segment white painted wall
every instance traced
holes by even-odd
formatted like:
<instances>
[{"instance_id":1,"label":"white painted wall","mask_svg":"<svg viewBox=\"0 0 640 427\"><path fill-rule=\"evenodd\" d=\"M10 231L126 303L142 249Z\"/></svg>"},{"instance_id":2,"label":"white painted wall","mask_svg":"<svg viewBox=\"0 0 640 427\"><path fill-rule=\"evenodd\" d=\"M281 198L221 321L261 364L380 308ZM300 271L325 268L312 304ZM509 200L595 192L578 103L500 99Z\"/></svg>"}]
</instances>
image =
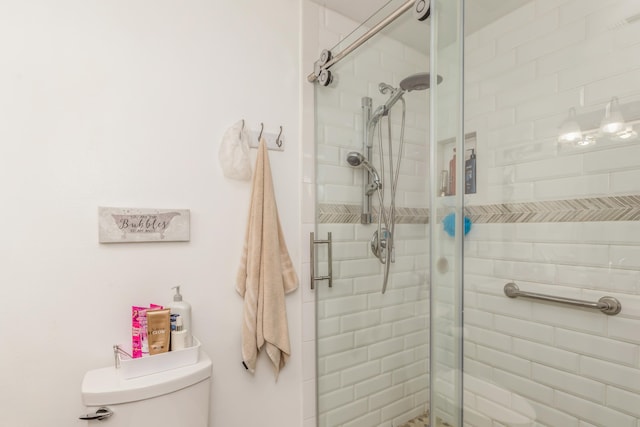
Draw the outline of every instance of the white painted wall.
<instances>
[{"instance_id":1,"label":"white painted wall","mask_svg":"<svg viewBox=\"0 0 640 427\"><path fill-rule=\"evenodd\" d=\"M287 297L293 355L277 381L263 356L253 377L240 364L241 299L233 288L245 230L250 184L224 179L217 158L218 142L227 127L243 117L254 130L264 121L266 130L275 131L282 125L287 139L285 152L270 154L282 224L292 258L300 265L299 126L299 0L190 1L186 2L136 0L103 2L27 0L0 4L0 192L2 199L0 254L0 281L3 297L0 368L0 426L57 426L84 425L75 419L82 411L80 385L84 371L112 364L111 344L128 341L130 305L170 302L170 287L180 283L186 300L192 302L194 331L213 360L211 425L297 426L301 424L301 291ZM97 241L97 206L108 206L191 209L191 242L185 243L99 245Z\"/></svg>"}]
</instances>

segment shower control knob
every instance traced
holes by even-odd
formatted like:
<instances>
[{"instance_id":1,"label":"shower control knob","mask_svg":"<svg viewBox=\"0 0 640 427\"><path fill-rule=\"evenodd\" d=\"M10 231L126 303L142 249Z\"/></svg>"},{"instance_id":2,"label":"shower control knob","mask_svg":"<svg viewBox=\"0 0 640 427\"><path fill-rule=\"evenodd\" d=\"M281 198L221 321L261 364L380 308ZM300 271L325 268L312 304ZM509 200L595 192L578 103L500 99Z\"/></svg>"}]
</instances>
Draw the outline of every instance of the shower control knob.
<instances>
[{"instance_id":1,"label":"shower control knob","mask_svg":"<svg viewBox=\"0 0 640 427\"><path fill-rule=\"evenodd\" d=\"M322 86L328 86L332 81L333 80L331 72L328 70L324 69L322 70L321 70L317 80Z\"/></svg>"},{"instance_id":2,"label":"shower control knob","mask_svg":"<svg viewBox=\"0 0 640 427\"><path fill-rule=\"evenodd\" d=\"M369 183L366 188L366 192L367 196L370 196L381 187L381 185L376 183L372 183Z\"/></svg>"},{"instance_id":3,"label":"shower control knob","mask_svg":"<svg viewBox=\"0 0 640 427\"><path fill-rule=\"evenodd\" d=\"M373 254L379 259L382 264L386 264L388 260L387 259L387 251L390 250L389 245L389 240L391 233L385 228L380 229L381 233L380 236L378 230L374 231L374 232L370 240L370 247Z\"/></svg>"},{"instance_id":4,"label":"shower control knob","mask_svg":"<svg viewBox=\"0 0 640 427\"><path fill-rule=\"evenodd\" d=\"M419 21L423 21L427 19L430 15L430 0L416 0L414 6L414 15Z\"/></svg>"}]
</instances>

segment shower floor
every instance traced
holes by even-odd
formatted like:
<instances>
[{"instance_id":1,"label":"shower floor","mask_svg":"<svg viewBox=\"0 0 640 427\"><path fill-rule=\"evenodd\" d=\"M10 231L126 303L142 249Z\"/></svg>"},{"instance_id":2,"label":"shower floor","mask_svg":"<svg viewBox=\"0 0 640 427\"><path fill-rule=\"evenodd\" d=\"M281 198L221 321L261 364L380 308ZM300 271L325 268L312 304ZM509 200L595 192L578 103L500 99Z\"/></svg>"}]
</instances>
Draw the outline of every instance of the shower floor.
<instances>
[{"instance_id":1,"label":"shower floor","mask_svg":"<svg viewBox=\"0 0 640 427\"><path fill-rule=\"evenodd\" d=\"M429 427L429 414L427 413L415 418L400 426L398 427Z\"/></svg>"},{"instance_id":2,"label":"shower floor","mask_svg":"<svg viewBox=\"0 0 640 427\"><path fill-rule=\"evenodd\" d=\"M430 427L429 413L428 412L415 418L411 420L406 423L399 426L400 427ZM450 424L443 422L438 418L436 427L451 427Z\"/></svg>"}]
</instances>

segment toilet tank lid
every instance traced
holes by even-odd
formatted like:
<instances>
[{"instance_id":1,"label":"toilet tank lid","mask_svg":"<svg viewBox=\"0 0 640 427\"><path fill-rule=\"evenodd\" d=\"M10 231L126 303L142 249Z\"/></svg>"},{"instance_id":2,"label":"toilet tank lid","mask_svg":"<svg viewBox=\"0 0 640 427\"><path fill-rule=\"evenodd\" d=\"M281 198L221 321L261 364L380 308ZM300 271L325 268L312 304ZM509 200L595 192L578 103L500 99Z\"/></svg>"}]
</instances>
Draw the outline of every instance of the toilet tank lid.
<instances>
[{"instance_id":1,"label":"toilet tank lid","mask_svg":"<svg viewBox=\"0 0 640 427\"><path fill-rule=\"evenodd\" d=\"M114 367L97 369L87 372L83 379L81 389L82 401L85 406L96 406L120 404L148 399L173 392L193 385L210 377L212 369L212 362L207 355L201 352L198 363L192 365L131 379L122 379Z\"/></svg>"}]
</instances>

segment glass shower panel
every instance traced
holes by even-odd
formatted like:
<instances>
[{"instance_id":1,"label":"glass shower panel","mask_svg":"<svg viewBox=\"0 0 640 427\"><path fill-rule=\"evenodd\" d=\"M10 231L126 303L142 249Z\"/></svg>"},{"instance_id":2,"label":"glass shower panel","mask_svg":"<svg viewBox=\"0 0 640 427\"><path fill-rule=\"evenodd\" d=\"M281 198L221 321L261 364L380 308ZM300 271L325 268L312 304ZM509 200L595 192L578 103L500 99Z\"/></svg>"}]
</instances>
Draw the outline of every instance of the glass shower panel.
<instances>
[{"instance_id":1,"label":"glass shower panel","mask_svg":"<svg viewBox=\"0 0 640 427\"><path fill-rule=\"evenodd\" d=\"M329 87L315 86L316 112L316 210L317 214L316 239L325 239L330 231L333 241L332 288L324 281L315 282L317 322L317 366L318 424L322 427L392 425L398 426L426 413L428 406L428 317L428 160L428 91L409 91L402 96L406 106L403 128L402 101L398 100L388 116L380 117L379 126L372 127L371 152L367 152L363 131L366 126L363 104L371 104L372 112L389 100L389 93L380 93L380 82L396 89L405 77L428 70L428 56L426 52L398 41L392 33L403 25L421 25L408 13L330 69L335 79ZM394 249L386 291L382 294L385 267L371 251L371 239L378 230L379 194L384 194L388 215L391 185L396 168L398 173L395 201ZM334 49L337 53L368 29L368 23L353 33L358 24L329 10L323 10L321 33L326 39L352 33ZM381 179L381 189L371 189L371 224L361 224L364 183L374 169ZM317 246L317 275L327 274L327 248ZM405 2L393 1L369 21L376 23ZM371 167L349 165L347 158L357 159L353 153L358 153ZM391 128L393 175L389 166L388 144L389 120ZM380 136L383 140L385 153L380 154ZM424 26L424 37L428 39L428 26ZM399 151L401 135L403 140L402 155Z\"/></svg>"},{"instance_id":2,"label":"glass shower panel","mask_svg":"<svg viewBox=\"0 0 640 427\"><path fill-rule=\"evenodd\" d=\"M486 10L494 3L487 0L466 0L465 19L469 25L465 36L464 79L465 88L464 129L476 136L472 163L470 150L465 152L465 167L475 180L475 192L465 194L465 213L473 224L464 241L464 426L639 426L640 414L640 139L640 3L636 0L615 0L591 2L533 0L473 28L474 7ZM594 302L607 295L621 301L622 311L610 316L596 309L505 295L504 286L513 281L521 291ZM467 180L461 170L456 179Z\"/></svg>"},{"instance_id":3,"label":"glass shower panel","mask_svg":"<svg viewBox=\"0 0 640 427\"><path fill-rule=\"evenodd\" d=\"M432 219L430 226L431 246L430 254L431 272L431 366L431 426L461 426L462 376L462 232L461 234L464 182L456 172L463 169L462 157L455 153L464 153L465 141L462 125L462 30L458 20L462 10L461 1L436 0L432 3L431 42L431 73L442 77L442 83L431 89L431 164L430 180Z\"/></svg>"}]
</instances>

